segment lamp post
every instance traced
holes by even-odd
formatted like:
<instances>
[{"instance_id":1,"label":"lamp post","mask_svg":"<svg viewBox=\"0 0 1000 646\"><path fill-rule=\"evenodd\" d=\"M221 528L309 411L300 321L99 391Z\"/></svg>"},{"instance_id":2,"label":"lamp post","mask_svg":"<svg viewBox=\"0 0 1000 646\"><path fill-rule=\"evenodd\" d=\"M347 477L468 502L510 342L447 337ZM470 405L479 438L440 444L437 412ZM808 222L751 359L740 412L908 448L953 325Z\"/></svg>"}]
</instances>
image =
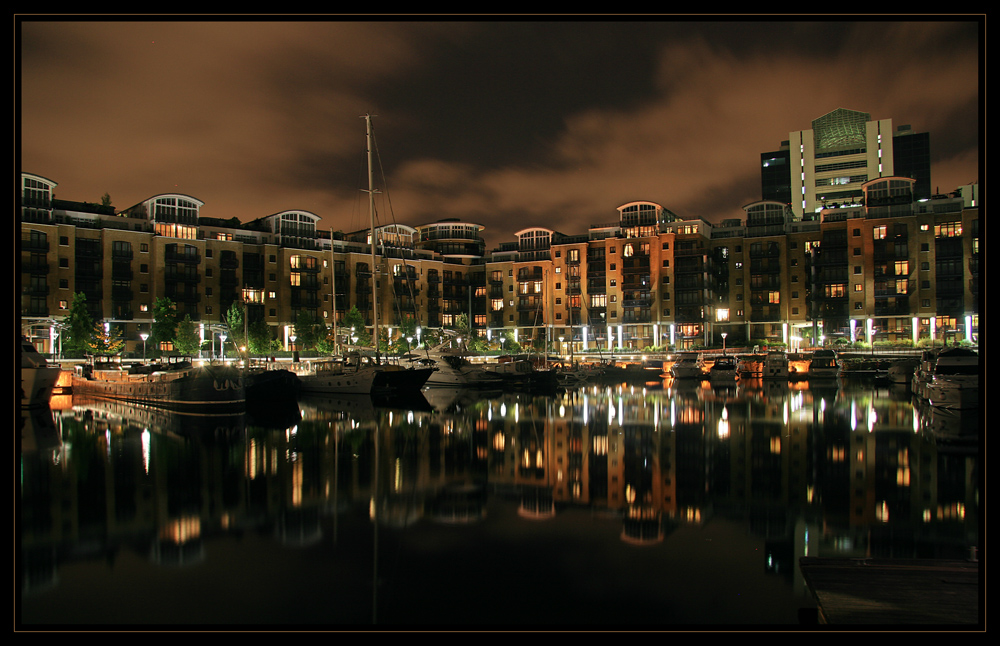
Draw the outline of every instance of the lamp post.
<instances>
[{"instance_id":1,"label":"lamp post","mask_svg":"<svg viewBox=\"0 0 1000 646\"><path fill-rule=\"evenodd\" d=\"M227 336L225 332L219 334L220 340L220 350L221 358L223 363L225 362L224 349L224 344Z\"/></svg>"},{"instance_id":2,"label":"lamp post","mask_svg":"<svg viewBox=\"0 0 1000 646\"><path fill-rule=\"evenodd\" d=\"M726 351L726 338L728 333L724 332L721 333L721 334L723 342L723 355L725 355Z\"/></svg>"},{"instance_id":3,"label":"lamp post","mask_svg":"<svg viewBox=\"0 0 1000 646\"><path fill-rule=\"evenodd\" d=\"M139 335L143 342L143 363L146 359L146 342L149 337L149 333L141 333Z\"/></svg>"}]
</instances>

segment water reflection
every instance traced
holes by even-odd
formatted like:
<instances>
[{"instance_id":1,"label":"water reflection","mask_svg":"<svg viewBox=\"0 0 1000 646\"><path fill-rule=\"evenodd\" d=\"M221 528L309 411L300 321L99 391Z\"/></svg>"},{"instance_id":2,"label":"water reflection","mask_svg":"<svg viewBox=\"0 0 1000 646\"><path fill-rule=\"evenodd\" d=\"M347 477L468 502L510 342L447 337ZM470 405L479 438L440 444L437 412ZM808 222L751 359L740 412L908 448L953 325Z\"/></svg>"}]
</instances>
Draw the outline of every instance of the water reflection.
<instances>
[{"instance_id":1,"label":"water reflection","mask_svg":"<svg viewBox=\"0 0 1000 646\"><path fill-rule=\"evenodd\" d=\"M966 557L978 542L979 502L978 411L945 412L916 405L907 389L845 383L797 384L744 380L723 388L674 383L583 387L550 396L429 389L419 401L373 402L369 397L304 397L289 407L218 418L193 417L99 401L53 401L53 410L22 413L21 494L22 591L36 621L61 621L59 611L43 607L47 592L60 587L60 571L78 562L104 558L109 564L129 553L160 566L195 566L214 559L207 541L257 534L285 548L337 545L342 533L357 538L359 510L370 528L373 550L357 552L355 561L371 563L371 570L360 574L372 596L372 622L379 622L380 540L378 531L399 532L429 525L501 528L487 521L516 509L502 531L526 532L563 515L589 514L603 533L611 522L620 545L643 547L633 559L658 558L678 533L725 520L764 542L764 549L749 556L763 572L781 575L791 586L783 605L808 604L794 566L800 556ZM717 608L700 621L739 621ZM101 621L120 621L111 610ZM306 621L331 621L327 614Z\"/></svg>"}]
</instances>

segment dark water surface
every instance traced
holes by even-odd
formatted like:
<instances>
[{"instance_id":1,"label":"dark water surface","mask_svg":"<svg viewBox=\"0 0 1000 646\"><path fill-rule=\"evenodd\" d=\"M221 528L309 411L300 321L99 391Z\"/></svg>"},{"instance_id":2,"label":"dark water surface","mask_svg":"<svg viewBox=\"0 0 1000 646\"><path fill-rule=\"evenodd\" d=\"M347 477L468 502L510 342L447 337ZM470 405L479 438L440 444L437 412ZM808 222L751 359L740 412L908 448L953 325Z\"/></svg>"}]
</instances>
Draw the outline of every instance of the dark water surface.
<instances>
[{"instance_id":1,"label":"dark water surface","mask_svg":"<svg viewBox=\"0 0 1000 646\"><path fill-rule=\"evenodd\" d=\"M907 388L876 387L870 383L782 384L744 380L735 388L667 384L590 386L552 395L463 392L435 389L419 399L375 404L369 398L303 397L297 402L258 402L243 416L198 418L101 402L54 398L51 410L22 413L19 522L20 628L28 630L95 627L383 629L405 628L576 629L653 629L797 626L816 607L796 566L799 556L966 558L979 543L979 411L947 413L914 402Z\"/></svg>"}]
</instances>

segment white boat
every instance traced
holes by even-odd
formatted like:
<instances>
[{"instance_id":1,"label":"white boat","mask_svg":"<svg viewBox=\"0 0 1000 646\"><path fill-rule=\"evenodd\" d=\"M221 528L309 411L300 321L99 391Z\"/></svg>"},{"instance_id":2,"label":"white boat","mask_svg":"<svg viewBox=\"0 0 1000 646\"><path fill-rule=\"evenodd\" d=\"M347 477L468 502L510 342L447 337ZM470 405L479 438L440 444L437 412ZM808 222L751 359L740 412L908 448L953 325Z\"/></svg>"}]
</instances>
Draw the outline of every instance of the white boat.
<instances>
[{"instance_id":1,"label":"white boat","mask_svg":"<svg viewBox=\"0 0 1000 646\"><path fill-rule=\"evenodd\" d=\"M816 350L813 354L808 367L808 379L835 379L841 375L842 371L842 366L834 350Z\"/></svg>"},{"instance_id":2,"label":"white boat","mask_svg":"<svg viewBox=\"0 0 1000 646\"><path fill-rule=\"evenodd\" d=\"M709 370L709 380L712 385L735 385L739 377L738 370L738 363L736 357L727 355L717 357Z\"/></svg>"},{"instance_id":3,"label":"white boat","mask_svg":"<svg viewBox=\"0 0 1000 646\"><path fill-rule=\"evenodd\" d=\"M503 382L502 378L488 371L481 366L472 363L460 355L439 353L431 355L420 362L431 361L436 369L426 382L426 387L465 388L498 388L502 386Z\"/></svg>"},{"instance_id":4,"label":"white boat","mask_svg":"<svg viewBox=\"0 0 1000 646\"><path fill-rule=\"evenodd\" d=\"M789 380L789 361L787 356L784 352L774 351L769 351L765 357L762 369L762 379L776 379Z\"/></svg>"},{"instance_id":5,"label":"white boat","mask_svg":"<svg viewBox=\"0 0 1000 646\"><path fill-rule=\"evenodd\" d=\"M53 391L62 372L61 368L56 365L50 365L28 340L22 336L20 342L21 366L21 383L20 388L21 406L27 408L48 406Z\"/></svg>"},{"instance_id":6,"label":"white boat","mask_svg":"<svg viewBox=\"0 0 1000 646\"><path fill-rule=\"evenodd\" d=\"M307 362L296 371L302 393L352 394L362 394L369 395L373 393L375 381L378 376L378 370L373 366L331 359Z\"/></svg>"},{"instance_id":7,"label":"white boat","mask_svg":"<svg viewBox=\"0 0 1000 646\"><path fill-rule=\"evenodd\" d=\"M962 409L979 407L979 355L971 350L960 348L952 348L940 351L935 362L932 376L926 387L926 397L931 406L945 408Z\"/></svg>"},{"instance_id":8,"label":"white boat","mask_svg":"<svg viewBox=\"0 0 1000 646\"><path fill-rule=\"evenodd\" d=\"M698 352L681 352L669 370L671 375L674 379L701 379L705 377L705 364Z\"/></svg>"}]
</instances>

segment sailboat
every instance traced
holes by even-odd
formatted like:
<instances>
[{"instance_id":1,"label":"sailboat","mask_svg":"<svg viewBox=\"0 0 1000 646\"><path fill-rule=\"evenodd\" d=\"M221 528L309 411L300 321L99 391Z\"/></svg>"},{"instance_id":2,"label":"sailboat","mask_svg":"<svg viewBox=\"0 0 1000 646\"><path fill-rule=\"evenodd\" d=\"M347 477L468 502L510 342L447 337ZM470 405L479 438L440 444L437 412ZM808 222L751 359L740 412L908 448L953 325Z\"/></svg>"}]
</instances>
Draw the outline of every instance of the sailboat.
<instances>
[{"instance_id":1,"label":"sailboat","mask_svg":"<svg viewBox=\"0 0 1000 646\"><path fill-rule=\"evenodd\" d=\"M430 366L413 366L409 367L384 362L378 350L379 333L378 304L377 256L375 250L376 241L375 224L375 191L374 168L372 160L374 137L372 133L372 115L364 115L366 128L368 163L368 208L370 219L372 270L372 342L375 352L375 361L367 366L359 366L357 370L370 370L374 372L371 395L389 395L418 393L436 369Z\"/></svg>"}]
</instances>

